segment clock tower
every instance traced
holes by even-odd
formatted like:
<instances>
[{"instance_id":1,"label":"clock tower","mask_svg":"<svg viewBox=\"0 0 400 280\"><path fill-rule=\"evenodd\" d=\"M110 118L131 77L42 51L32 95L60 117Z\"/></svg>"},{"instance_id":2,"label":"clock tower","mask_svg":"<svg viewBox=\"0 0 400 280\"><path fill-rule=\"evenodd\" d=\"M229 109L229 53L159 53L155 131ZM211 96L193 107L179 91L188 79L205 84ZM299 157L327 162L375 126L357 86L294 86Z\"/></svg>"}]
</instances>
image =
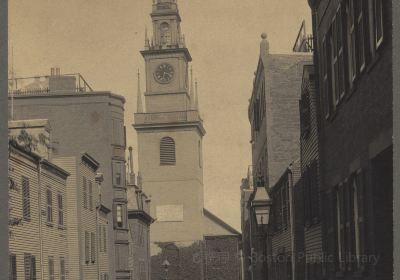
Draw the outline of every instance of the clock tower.
<instances>
[{"instance_id":1,"label":"clock tower","mask_svg":"<svg viewBox=\"0 0 400 280\"><path fill-rule=\"evenodd\" d=\"M184 261L191 260L192 256L186 258L182 256L186 249L193 253L193 246L199 246L204 234L203 227L204 211L202 147L202 138L206 134L199 113L197 99L197 93L193 89L193 80L189 81L189 74L188 65L192 60L180 28L181 19L176 0L154 0L151 15L153 26L153 38L149 39L146 34L144 49L141 53L145 61L146 87L143 106L140 88L138 92L138 102L133 125L137 133L138 139L138 163L143 190L151 196L151 216L157 220L151 225L150 236L152 263L152 279L158 279L163 272L161 265L166 259L170 263L168 278L173 279L186 279L182 267ZM191 272L201 276L203 269L201 263L197 263L196 270Z\"/></svg>"}]
</instances>

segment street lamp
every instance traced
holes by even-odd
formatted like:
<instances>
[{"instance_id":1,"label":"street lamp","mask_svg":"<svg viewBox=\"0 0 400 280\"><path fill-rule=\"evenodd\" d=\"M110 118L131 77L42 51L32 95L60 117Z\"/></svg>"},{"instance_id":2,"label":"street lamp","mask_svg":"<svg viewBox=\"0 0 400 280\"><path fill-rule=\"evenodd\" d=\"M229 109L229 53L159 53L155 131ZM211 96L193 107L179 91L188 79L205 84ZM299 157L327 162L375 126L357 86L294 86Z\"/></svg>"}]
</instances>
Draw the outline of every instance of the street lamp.
<instances>
[{"instance_id":1,"label":"street lamp","mask_svg":"<svg viewBox=\"0 0 400 280\"><path fill-rule=\"evenodd\" d=\"M265 185L265 181L263 176L259 176L256 184L257 188L256 187L254 198L251 203L251 207L256 218L256 222L258 226L263 228L263 227L268 225L269 222L270 210L272 203L272 202L267 191L266 190Z\"/></svg>"},{"instance_id":2,"label":"street lamp","mask_svg":"<svg viewBox=\"0 0 400 280\"><path fill-rule=\"evenodd\" d=\"M162 263L162 267L164 268L165 274L165 278L163 279L167 280L168 278L168 269L170 265L171 264L167 261L169 260L166 260Z\"/></svg>"}]
</instances>

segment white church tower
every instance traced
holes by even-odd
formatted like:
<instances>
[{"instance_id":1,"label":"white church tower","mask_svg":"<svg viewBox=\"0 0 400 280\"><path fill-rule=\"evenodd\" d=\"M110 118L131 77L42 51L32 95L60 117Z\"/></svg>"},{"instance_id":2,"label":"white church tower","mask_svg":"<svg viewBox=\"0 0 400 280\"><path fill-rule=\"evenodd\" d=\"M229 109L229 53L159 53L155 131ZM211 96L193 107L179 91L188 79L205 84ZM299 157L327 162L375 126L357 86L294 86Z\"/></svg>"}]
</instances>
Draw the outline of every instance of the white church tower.
<instances>
[{"instance_id":1,"label":"white church tower","mask_svg":"<svg viewBox=\"0 0 400 280\"><path fill-rule=\"evenodd\" d=\"M153 24L153 38L149 39L146 33L145 48L141 53L145 61L146 89L143 99L138 89L138 102L134 125L138 138L138 159L143 189L152 196L151 214L156 220L150 231L151 250L153 255L159 253L161 244L167 244L172 243L179 247L183 244L189 244L203 239L203 192L202 141L205 131L199 113L196 93L193 89L193 79L189 79L189 63L192 59L186 46L180 27L181 18L175 0L154 0L151 16Z\"/></svg>"}]
</instances>

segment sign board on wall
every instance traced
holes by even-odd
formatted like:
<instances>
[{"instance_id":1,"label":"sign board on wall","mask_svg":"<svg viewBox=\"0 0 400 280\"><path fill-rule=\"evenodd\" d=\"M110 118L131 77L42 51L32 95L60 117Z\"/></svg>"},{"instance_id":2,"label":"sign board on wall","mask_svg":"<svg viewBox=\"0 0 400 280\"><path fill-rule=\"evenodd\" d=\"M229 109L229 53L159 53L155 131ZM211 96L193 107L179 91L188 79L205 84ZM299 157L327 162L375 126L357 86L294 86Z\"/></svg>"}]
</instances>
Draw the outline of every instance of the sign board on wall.
<instances>
[{"instance_id":1,"label":"sign board on wall","mask_svg":"<svg viewBox=\"0 0 400 280\"><path fill-rule=\"evenodd\" d=\"M157 221L160 222L183 222L183 205L158 205L160 206L156 206L156 211Z\"/></svg>"}]
</instances>

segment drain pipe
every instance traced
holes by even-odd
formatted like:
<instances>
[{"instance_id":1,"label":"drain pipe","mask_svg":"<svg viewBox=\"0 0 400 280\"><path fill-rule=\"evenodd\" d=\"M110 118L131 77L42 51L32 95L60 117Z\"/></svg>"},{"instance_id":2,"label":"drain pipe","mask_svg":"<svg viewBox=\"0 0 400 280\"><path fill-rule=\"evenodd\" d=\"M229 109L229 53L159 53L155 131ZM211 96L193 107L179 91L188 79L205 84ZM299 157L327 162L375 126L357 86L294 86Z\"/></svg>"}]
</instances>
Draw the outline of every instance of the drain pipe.
<instances>
[{"instance_id":1,"label":"drain pipe","mask_svg":"<svg viewBox=\"0 0 400 280\"><path fill-rule=\"evenodd\" d=\"M289 178L288 182L289 192L289 198L290 212L289 210L290 215L291 241L291 250L292 270L292 280L296 280L296 261L295 240L294 241L295 234L295 223L294 210L293 187L294 187L292 167L293 167L293 163L291 163L288 168L288 174Z\"/></svg>"},{"instance_id":2,"label":"drain pipe","mask_svg":"<svg viewBox=\"0 0 400 280\"><path fill-rule=\"evenodd\" d=\"M42 225L42 205L41 201L42 189L41 177L42 169L42 164L43 160L39 158L38 163L38 196L39 224L39 229L40 249L40 263L41 267L40 270L42 280L44 276L44 268L43 249L43 244Z\"/></svg>"}]
</instances>

